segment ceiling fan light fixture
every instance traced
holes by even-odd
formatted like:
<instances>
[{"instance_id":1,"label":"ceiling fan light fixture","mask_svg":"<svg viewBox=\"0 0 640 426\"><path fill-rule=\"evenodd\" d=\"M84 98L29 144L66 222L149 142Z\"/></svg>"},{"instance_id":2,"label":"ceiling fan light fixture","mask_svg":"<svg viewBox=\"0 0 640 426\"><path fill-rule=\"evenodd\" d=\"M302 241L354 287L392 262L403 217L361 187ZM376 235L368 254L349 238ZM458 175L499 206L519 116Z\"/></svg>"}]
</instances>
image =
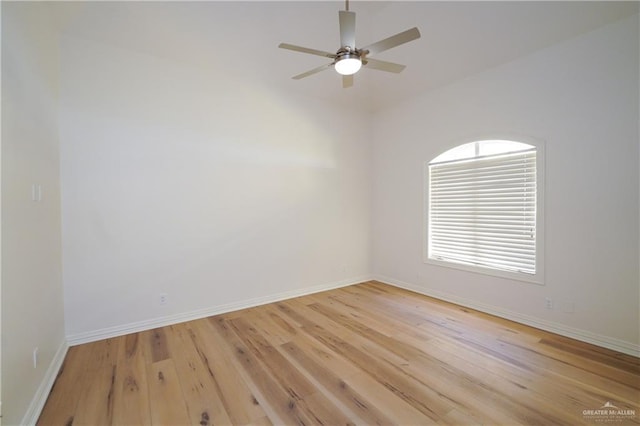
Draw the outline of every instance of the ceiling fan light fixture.
<instances>
[{"instance_id":1,"label":"ceiling fan light fixture","mask_svg":"<svg viewBox=\"0 0 640 426\"><path fill-rule=\"evenodd\" d=\"M405 69L404 65L369 58L369 54L377 54L421 37L419 30L415 27L361 48L356 47L355 33L356 13L349 11L349 0L345 0L345 10L339 11L340 47L336 53L303 47L286 43L282 43L277 47L331 59L333 61L292 77L295 81L329 69L333 67L337 73L343 76L342 81L343 88L353 87L353 80L352 75L358 72L363 65L371 69L394 73L398 73Z\"/></svg>"},{"instance_id":2,"label":"ceiling fan light fixture","mask_svg":"<svg viewBox=\"0 0 640 426\"><path fill-rule=\"evenodd\" d=\"M342 75L353 75L361 68L362 64L360 57L356 55L346 54L338 59L334 65L336 72Z\"/></svg>"}]
</instances>

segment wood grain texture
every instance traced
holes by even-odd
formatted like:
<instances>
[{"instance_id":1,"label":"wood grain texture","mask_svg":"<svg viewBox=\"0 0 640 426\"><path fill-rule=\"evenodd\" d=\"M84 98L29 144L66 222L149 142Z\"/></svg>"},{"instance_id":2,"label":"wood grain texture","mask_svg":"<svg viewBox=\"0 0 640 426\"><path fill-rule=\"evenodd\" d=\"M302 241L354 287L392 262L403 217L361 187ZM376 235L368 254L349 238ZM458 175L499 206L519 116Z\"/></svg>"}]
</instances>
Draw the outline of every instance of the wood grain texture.
<instances>
[{"instance_id":1,"label":"wood grain texture","mask_svg":"<svg viewBox=\"0 0 640 426\"><path fill-rule=\"evenodd\" d=\"M448 424L561 425L597 424L584 410L598 410L607 403L636 414L615 418L615 424L640 425L640 359L375 282L366 283L70 348L38 423L42 425L295 425L325 424L402 425Z\"/></svg>"},{"instance_id":2,"label":"wood grain texture","mask_svg":"<svg viewBox=\"0 0 640 426\"><path fill-rule=\"evenodd\" d=\"M149 409L140 410L140 407L147 407L149 399L149 391L147 379L145 357L140 339L141 333L127 335L124 339L120 339L120 344L118 350L114 388L114 404L113 425L138 425L145 426L151 424L151 414Z\"/></svg>"}]
</instances>

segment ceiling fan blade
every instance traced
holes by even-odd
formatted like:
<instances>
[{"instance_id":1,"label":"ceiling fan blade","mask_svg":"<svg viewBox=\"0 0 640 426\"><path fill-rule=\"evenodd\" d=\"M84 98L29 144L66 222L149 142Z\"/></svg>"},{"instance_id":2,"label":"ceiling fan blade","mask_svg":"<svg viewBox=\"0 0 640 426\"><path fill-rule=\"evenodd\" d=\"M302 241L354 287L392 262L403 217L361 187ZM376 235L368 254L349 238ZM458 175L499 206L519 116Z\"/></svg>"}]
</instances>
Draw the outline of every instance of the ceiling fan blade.
<instances>
[{"instance_id":1,"label":"ceiling fan blade","mask_svg":"<svg viewBox=\"0 0 640 426\"><path fill-rule=\"evenodd\" d=\"M311 54L325 57L333 59L336 58L336 55L332 53L303 47L290 44L286 43L282 43L277 47L281 48L299 52Z\"/></svg>"},{"instance_id":2,"label":"ceiling fan blade","mask_svg":"<svg viewBox=\"0 0 640 426\"><path fill-rule=\"evenodd\" d=\"M343 75L342 78L343 88L348 88L353 86L354 80L354 76L353 74L351 75Z\"/></svg>"},{"instance_id":3,"label":"ceiling fan blade","mask_svg":"<svg viewBox=\"0 0 640 426\"><path fill-rule=\"evenodd\" d=\"M362 49L363 50L368 50L370 54L376 54L387 50L410 41L420 38L420 34L419 29L415 27L372 44Z\"/></svg>"},{"instance_id":4,"label":"ceiling fan blade","mask_svg":"<svg viewBox=\"0 0 640 426\"><path fill-rule=\"evenodd\" d=\"M355 50L355 12L345 11L339 11L340 37L341 47L350 47Z\"/></svg>"},{"instance_id":5,"label":"ceiling fan blade","mask_svg":"<svg viewBox=\"0 0 640 426\"><path fill-rule=\"evenodd\" d=\"M298 80L301 79L328 69L333 66L333 63L329 63L313 69L298 75L292 77L292 79Z\"/></svg>"},{"instance_id":6,"label":"ceiling fan blade","mask_svg":"<svg viewBox=\"0 0 640 426\"><path fill-rule=\"evenodd\" d=\"M406 67L405 65L398 64L390 62L378 60L370 58L366 58L366 67L377 70L395 73L399 73L403 71Z\"/></svg>"}]
</instances>

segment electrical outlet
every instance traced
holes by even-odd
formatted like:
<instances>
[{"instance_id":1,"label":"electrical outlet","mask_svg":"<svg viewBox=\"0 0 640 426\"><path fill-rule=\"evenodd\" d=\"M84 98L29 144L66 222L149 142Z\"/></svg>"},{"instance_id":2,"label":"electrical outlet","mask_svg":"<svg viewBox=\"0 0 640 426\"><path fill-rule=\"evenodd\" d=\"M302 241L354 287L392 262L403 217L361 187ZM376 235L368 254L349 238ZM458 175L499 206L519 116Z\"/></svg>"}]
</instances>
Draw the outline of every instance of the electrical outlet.
<instances>
[{"instance_id":1,"label":"electrical outlet","mask_svg":"<svg viewBox=\"0 0 640 426\"><path fill-rule=\"evenodd\" d=\"M38 365L38 361L39 349L37 346L33 351L33 368L36 369Z\"/></svg>"},{"instance_id":2,"label":"electrical outlet","mask_svg":"<svg viewBox=\"0 0 640 426\"><path fill-rule=\"evenodd\" d=\"M553 301L551 299L547 298L545 298L545 309L549 310L553 310Z\"/></svg>"},{"instance_id":3,"label":"electrical outlet","mask_svg":"<svg viewBox=\"0 0 640 426\"><path fill-rule=\"evenodd\" d=\"M163 293L159 294L159 305L162 306L166 305L168 301L168 297L166 293Z\"/></svg>"}]
</instances>

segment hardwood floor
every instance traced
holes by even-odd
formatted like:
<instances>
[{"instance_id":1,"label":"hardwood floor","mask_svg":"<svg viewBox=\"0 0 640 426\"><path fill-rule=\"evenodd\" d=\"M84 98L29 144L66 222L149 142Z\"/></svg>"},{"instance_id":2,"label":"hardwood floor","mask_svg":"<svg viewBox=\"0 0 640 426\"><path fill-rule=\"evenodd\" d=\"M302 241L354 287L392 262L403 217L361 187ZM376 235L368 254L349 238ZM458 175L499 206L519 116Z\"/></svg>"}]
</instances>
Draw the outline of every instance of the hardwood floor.
<instances>
[{"instance_id":1,"label":"hardwood floor","mask_svg":"<svg viewBox=\"0 0 640 426\"><path fill-rule=\"evenodd\" d=\"M40 425L108 425L323 424L398 424L409 425L440 424L567 425L603 423L640 424L640 363L639 359L375 282L367 283L70 348L63 366L39 420ZM603 414L587 410L605 410Z\"/></svg>"}]
</instances>

